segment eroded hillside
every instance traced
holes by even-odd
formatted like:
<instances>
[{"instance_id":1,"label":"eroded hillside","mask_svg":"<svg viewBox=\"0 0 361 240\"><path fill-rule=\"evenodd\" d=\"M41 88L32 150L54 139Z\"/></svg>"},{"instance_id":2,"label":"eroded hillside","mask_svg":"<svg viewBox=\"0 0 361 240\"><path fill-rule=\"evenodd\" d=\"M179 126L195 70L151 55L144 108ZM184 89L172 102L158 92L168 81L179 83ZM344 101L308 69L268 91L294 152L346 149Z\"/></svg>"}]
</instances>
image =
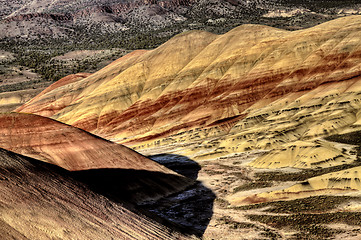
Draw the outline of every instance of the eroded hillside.
<instances>
[{"instance_id":1,"label":"eroded hillside","mask_svg":"<svg viewBox=\"0 0 361 240\"><path fill-rule=\"evenodd\" d=\"M351 134L360 130L361 88L361 16L351 16L331 21L311 28L292 32L259 25L242 25L221 36L201 31L191 31L178 35L154 50L136 51L121 58L108 66L86 78L70 82L63 79L21 107L16 111L39 114L83 129L109 140L127 145L146 155L167 154L186 157L197 162L202 166L197 178L216 193L214 215L204 236L217 238L228 232L223 226L231 223L236 230L228 235L233 237L253 229L256 239L262 231L277 238L286 237L297 231L310 237L343 234L349 237L353 230L359 236L360 229L357 220L360 203L360 156L354 146L328 140L324 138L337 134ZM271 206L287 212L287 216L306 224L296 225L272 213ZM314 203L335 199L330 209L318 208ZM317 219L312 231L305 226L310 219ZM343 223L351 230L343 232ZM253 223L266 223L270 228ZM272 228L273 221L279 231ZM300 203L299 208L293 206ZM248 204L260 203L254 206Z\"/></svg>"},{"instance_id":2,"label":"eroded hillside","mask_svg":"<svg viewBox=\"0 0 361 240\"><path fill-rule=\"evenodd\" d=\"M208 137L220 137L217 144L215 140L211 152L216 148L223 149L223 154L254 149L269 149L296 141L311 140L317 137L333 134L350 127L357 129L358 96L360 68L360 44L358 36L361 28L361 18L357 16L339 19L306 30L291 32L262 26L248 25L241 26L223 35L218 36L202 32L191 32L179 35L155 50L132 53L87 78L47 90L42 94L16 111L30 112L50 117L95 133L117 142L123 142L132 145L141 142L151 144L159 143L153 139L163 138L159 145L180 142L184 139L204 139ZM206 149L194 149L198 158L203 157ZM194 128L202 128L193 132ZM71 93L65 89L72 89ZM146 146L138 144L140 148Z\"/></svg>"},{"instance_id":3,"label":"eroded hillside","mask_svg":"<svg viewBox=\"0 0 361 240\"><path fill-rule=\"evenodd\" d=\"M188 239L191 238L165 226L134 211L131 205L113 201L89 189L86 185L75 180L70 173L58 167L0 149L0 213L0 230L2 239L112 239L116 238L121 239Z\"/></svg>"}]
</instances>

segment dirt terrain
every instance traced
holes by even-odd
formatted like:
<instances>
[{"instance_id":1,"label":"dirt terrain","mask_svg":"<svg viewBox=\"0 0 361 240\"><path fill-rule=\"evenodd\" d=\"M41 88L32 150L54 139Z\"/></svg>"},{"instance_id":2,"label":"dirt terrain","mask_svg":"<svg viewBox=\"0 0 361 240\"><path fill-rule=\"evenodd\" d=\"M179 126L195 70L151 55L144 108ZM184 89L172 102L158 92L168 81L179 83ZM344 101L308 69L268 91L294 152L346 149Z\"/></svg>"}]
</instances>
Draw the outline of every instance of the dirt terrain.
<instances>
[{"instance_id":1,"label":"dirt terrain","mask_svg":"<svg viewBox=\"0 0 361 240\"><path fill-rule=\"evenodd\" d=\"M231 157L220 160L210 160L198 162L193 161L184 156L169 154L153 155L151 158L184 175L197 179L198 183L185 191L160 200L140 206L169 220L198 231L198 235L206 239L329 239L357 239L361 237L361 226L358 220L361 203L361 198L359 194L343 196L339 195L324 195L289 201L279 201L267 204L246 205L239 207L232 206L227 200L229 196L235 193L246 196L263 192L277 190L288 187L301 182L310 175L319 173L292 169L284 169L275 175L275 180L267 179L268 175L272 177L272 171L254 169L247 166L249 162L263 154L262 152L248 152L235 157ZM349 145L351 150L356 146ZM309 219L313 219L314 223Z\"/></svg>"}]
</instances>

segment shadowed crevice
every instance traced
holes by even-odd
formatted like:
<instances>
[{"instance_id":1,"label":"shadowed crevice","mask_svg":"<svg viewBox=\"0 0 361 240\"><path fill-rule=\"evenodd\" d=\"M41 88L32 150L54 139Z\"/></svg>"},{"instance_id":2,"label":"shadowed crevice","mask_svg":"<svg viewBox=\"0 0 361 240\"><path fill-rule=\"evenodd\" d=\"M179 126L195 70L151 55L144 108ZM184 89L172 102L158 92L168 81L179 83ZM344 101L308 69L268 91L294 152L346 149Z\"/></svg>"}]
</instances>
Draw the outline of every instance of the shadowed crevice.
<instances>
[{"instance_id":1,"label":"shadowed crevice","mask_svg":"<svg viewBox=\"0 0 361 240\"><path fill-rule=\"evenodd\" d=\"M181 191L194 184L194 181L183 176L179 175L162 173L163 172L157 172L141 170L123 169L93 169L89 170L71 172L72 177L88 185L91 189L116 201L126 201L138 204L146 201L157 200L165 196Z\"/></svg>"},{"instance_id":2,"label":"shadowed crevice","mask_svg":"<svg viewBox=\"0 0 361 240\"><path fill-rule=\"evenodd\" d=\"M189 186L186 190L161 199L158 201L148 203L143 205L143 208L158 215L163 218L181 225L195 230L198 234L196 234L199 238L203 235L213 215L213 207L216 196L212 190L204 186L201 182L197 181L195 185ZM174 154L158 154L160 155L147 156L151 159L163 165L172 170L189 178L196 180L201 167L198 163L185 156Z\"/></svg>"},{"instance_id":3,"label":"shadowed crevice","mask_svg":"<svg viewBox=\"0 0 361 240\"><path fill-rule=\"evenodd\" d=\"M151 159L162 165L188 178L195 180L197 180L198 176L198 172L201 170L201 166L196 162L192 160L185 156L173 154L159 154L150 156L147 157Z\"/></svg>"},{"instance_id":4,"label":"shadowed crevice","mask_svg":"<svg viewBox=\"0 0 361 240\"><path fill-rule=\"evenodd\" d=\"M170 228L176 229L184 234L191 235L202 236L208 225L213 214L213 205L216 197L213 191L204 186L201 182L197 181L198 173L201 169L199 164L185 156L173 154L160 154L147 157L161 164L179 174L175 175L156 172L122 169L101 169L72 172L72 176L78 180L88 185L90 189L107 197L115 201L136 203L138 205L135 209L145 215Z\"/></svg>"}]
</instances>

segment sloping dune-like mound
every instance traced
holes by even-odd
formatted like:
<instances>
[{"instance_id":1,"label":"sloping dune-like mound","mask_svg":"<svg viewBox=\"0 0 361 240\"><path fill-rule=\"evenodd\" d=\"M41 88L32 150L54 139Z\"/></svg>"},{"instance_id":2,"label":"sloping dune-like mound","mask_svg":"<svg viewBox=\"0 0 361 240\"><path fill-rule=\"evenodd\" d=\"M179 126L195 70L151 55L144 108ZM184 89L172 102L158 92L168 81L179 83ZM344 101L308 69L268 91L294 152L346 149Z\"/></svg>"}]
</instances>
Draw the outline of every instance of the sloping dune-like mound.
<instances>
[{"instance_id":1,"label":"sloping dune-like mound","mask_svg":"<svg viewBox=\"0 0 361 240\"><path fill-rule=\"evenodd\" d=\"M85 185L78 182L71 177L68 172L58 167L0 149L0 230L2 239L131 239L188 239L189 237L181 234L174 229L170 229L142 215L132 211L123 204L114 202L88 189Z\"/></svg>"},{"instance_id":2,"label":"sloping dune-like mound","mask_svg":"<svg viewBox=\"0 0 361 240\"><path fill-rule=\"evenodd\" d=\"M31 114L9 113L11 114L0 114L0 146L5 149L50 163L57 165L71 171L108 168L115 168L154 171L168 173L172 173L172 171L126 147L121 145L110 142L90 134L80 129L43 117Z\"/></svg>"},{"instance_id":3,"label":"sloping dune-like mound","mask_svg":"<svg viewBox=\"0 0 361 240\"><path fill-rule=\"evenodd\" d=\"M75 175L77 178L89 184L103 193L112 197L130 200L137 202L141 202L152 199L156 199L184 189L195 182L180 175L126 147L97 137L82 130L59 122L51 119L31 114L11 113L8 114L0 114L0 147L11 151L49 163L54 164L71 171L78 171Z\"/></svg>"},{"instance_id":4,"label":"sloping dune-like mound","mask_svg":"<svg viewBox=\"0 0 361 240\"><path fill-rule=\"evenodd\" d=\"M286 167L292 167L305 169L309 168L326 167L331 167L337 165L349 163L353 162L355 158L350 156L346 153L343 153L342 150L336 147L331 143L325 141L317 140L313 142L308 142L296 141L289 144L284 144L282 149L272 151L272 152L256 159L256 160L248 165L259 168L268 168L272 169Z\"/></svg>"}]
</instances>

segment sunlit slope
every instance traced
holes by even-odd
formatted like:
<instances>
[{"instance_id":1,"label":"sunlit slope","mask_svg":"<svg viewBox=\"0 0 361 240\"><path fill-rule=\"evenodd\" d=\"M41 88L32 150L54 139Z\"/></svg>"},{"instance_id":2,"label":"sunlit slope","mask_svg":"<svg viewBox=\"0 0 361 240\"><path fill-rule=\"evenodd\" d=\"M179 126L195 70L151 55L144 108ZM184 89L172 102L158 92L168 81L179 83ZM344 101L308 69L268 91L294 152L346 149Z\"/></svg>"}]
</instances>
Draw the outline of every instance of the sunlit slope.
<instances>
[{"instance_id":1,"label":"sunlit slope","mask_svg":"<svg viewBox=\"0 0 361 240\"><path fill-rule=\"evenodd\" d=\"M39 95L21 107L16 111L29 112L48 117L52 116L75 102L80 100L88 95L104 82L108 81L133 64L138 58L147 51L140 51L135 51L121 58L99 71L84 79L83 75L78 74L65 77L47 88Z\"/></svg>"},{"instance_id":2,"label":"sunlit slope","mask_svg":"<svg viewBox=\"0 0 361 240\"><path fill-rule=\"evenodd\" d=\"M4 92L0 93L0 112L8 112L13 111L18 108L22 106L25 103L34 98L34 96L37 96L41 90L35 89L28 89L24 90L21 90L9 92Z\"/></svg>"},{"instance_id":3,"label":"sunlit slope","mask_svg":"<svg viewBox=\"0 0 361 240\"><path fill-rule=\"evenodd\" d=\"M91 169L114 168L155 171L167 173L173 173L170 170L126 147L118 144L113 143L95 136L84 131L51 119L31 114L12 113L6 114L0 114L0 147L27 156L57 165L71 171L75 171Z\"/></svg>"},{"instance_id":4,"label":"sunlit slope","mask_svg":"<svg viewBox=\"0 0 361 240\"><path fill-rule=\"evenodd\" d=\"M265 192L245 197L238 197L236 193L228 198L231 204L236 205L241 205L245 204L266 202L284 200L288 200L313 196L318 195L350 194L355 193L359 194L359 192L361 189L361 167L355 167L346 170L334 172L314 177L285 189L268 192Z\"/></svg>"},{"instance_id":5,"label":"sunlit slope","mask_svg":"<svg viewBox=\"0 0 361 240\"><path fill-rule=\"evenodd\" d=\"M44 116L51 116L56 113L60 110L68 105L76 96L76 92L72 91L73 83L78 82L92 74L86 73L80 73L76 74L73 74L65 77L59 80L48 87L39 94L37 96L18 108L17 111L20 111L35 102L37 102L36 108L28 108L30 112ZM52 96L52 100L49 106L49 99L45 97L45 101L43 96L55 89L60 88L64 86L68 87L64 89L65 92L69 92L72 94L64 94L58 95L60 94Z\"/></svg>"},{"instance_id":6,"label":"sunlit slope","mask_svg":"<svg viewBox=\"0 0 361 240\"><path fill-rule=\"evenodd\" d=\"M287 32L271 28L260 26L246 25L238 28L222 36L217 36L209 33L196 31L182 34L175 37L155 50L147 52L137 59L132 65L125 69L116 69L116 75L113 69L104 69L88 78L88 83L98 75L102 78L114 75L114 77L97 86L89 83L89 87L65 108L52 117L59 120L100 134L118 138L127 137L137 134L146 134L156 123L159 114L164 115L163 120L159 119L161 125L168 125L165 130L181 124L179 117L185 118L185 123L189 122L186 118L190 114L191 110L201 106L210 96L212 92L223 90L226 84L234 84L230 81L217 88L217 81L221 79L231 66L241 57L248 61L252 56L244 57L244 51L258 44L263 40L267 41L276 39ZM38 104L35 102L18 111L33 112L31 106ZM44 101L46 97L51 101L58 90L53 90L54 96L49 93L43 97ZM189 127L207 124L199 119ZM177 106L182 106L180 111L176 112ZM73 91L77 91L77 87L72 86ZM254 51L250 51L249 55L254 55ZM222 94L215 92L215 96ZM150 131L147 135L154 135ZM118 127L115 132L114 125ZM261 54L256 52L256 57ZM201 92L202 96L198 96Z\"/></svg>"},{"instance_id":7,"label":"sunlit slope","mask_svg":"<svg viewBox=\"0 0 361 240\"><path fill-rule=\"evenodd\" d=\"M1 239L97 239L101 240L109 239L189 239L174 229L170 229L138 213L130 211L125 203L115 202L91 190L84 184L78 182L64 169L0 149L0 227Z\"/></svg>"},{"instance_id":8,"label":"sunlit slope","mask_svg":"<svg viewBox=\"0 0 361 240\"><path fill-rule=\"evenodd\" d=\"M162 145L171 151L199 160L225 157L241 152L256 150L271 150L269 154L250 164L254 167L263 168L293 167L306 168L333 166L352 161L332 143L316 143L314 138L360 129L361 57L361 16L353 16L339 19L305 30L290 32L264 26L244 25L220 36L198 31L180 34L155 50L144 52L135 52L120 59L115 63L84 79L49 90L41 96L18 110L50 116L55 101L63 104L51 118L79 127L116 142L132 145L134 149L146 152L150 149L158 150Z\"/></svg>"},{"instance_id":9,"label":"sunlit slope","mask_svg":"<svg viewBox=\"0 0 361 240\"><path fill-rule=\"evenodd\" d=\"M184 34L174 38L157 49L153 51L132 53L126 56L104 69L96 73L86 80L71 87L71 89L82 92L69 104L70 106L57 113L54 117L59 120L90 131L94 131L104 127L112 120L134 104L141 98L147 101L156 99L167 85L173 80L177 73L183 69L208 43L217 36L204 32L193 32ZM26 108L20 111L27 112ZM124 68L118 66L120 65L124 66Z\"/></svg>"}]
</instances>

